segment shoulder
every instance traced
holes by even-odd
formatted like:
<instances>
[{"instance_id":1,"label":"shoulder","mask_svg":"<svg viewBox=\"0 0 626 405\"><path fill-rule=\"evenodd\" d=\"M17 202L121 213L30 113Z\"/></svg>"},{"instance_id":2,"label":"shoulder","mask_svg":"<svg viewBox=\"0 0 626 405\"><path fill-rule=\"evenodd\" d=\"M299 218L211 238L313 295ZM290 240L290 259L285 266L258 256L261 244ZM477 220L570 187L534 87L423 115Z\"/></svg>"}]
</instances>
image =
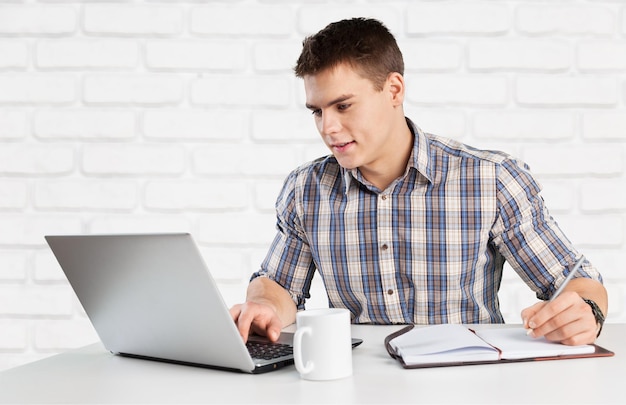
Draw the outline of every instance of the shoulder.
<instances>
[{"instance_id":1,"label":"shoulder","mask_svg":"<svg viewBox=\"0 0 626 405\"><path fill-rule=\"evenodd\" d=\"M480 161L490 164L498 165L510 160L514 160L511 155L501 151L494 150L480 149L463 143L456 140L428 133L425 133L425 137L430 146L430 150L432 157L442 157L460 159L468 159Z\"/></svg>"},{"instance_id":2,"label":"shoulder","mask_svg":"<svg viewBox=\"0 0 626 405\"><path fill-rule=\"evenodd\" d=\"M340 187L342 180L342 170L336 159L332 155L328 155L303 164L291 171L285 179L279 199L286 200L300 199L315 195L320 188L333 188Z\"/></svg>"},{"instance_id":3,"label":"shoulder","mask_svg":"<svg viewBox=\"0 0 626 405\"><path fill-rule=\"evenodd\" d=\"M287 182L291 182L294 187L303 186L309 186L313 183L320 184L325 184L331 186L335 184L337 180L341 180L342 174L342 170L334 156L328 155L303 164L292 171L287 178Z\"/></svg>"}]
</instances>

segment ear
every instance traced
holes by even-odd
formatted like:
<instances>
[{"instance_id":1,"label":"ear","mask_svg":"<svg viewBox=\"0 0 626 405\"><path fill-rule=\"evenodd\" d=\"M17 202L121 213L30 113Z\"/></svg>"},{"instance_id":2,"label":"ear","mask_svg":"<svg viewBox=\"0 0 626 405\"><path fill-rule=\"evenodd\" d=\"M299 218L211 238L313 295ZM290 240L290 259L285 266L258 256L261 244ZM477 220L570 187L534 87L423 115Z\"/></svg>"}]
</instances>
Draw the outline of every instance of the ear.
<instances>
[{"instance_id":1,"label":"ear","mask_svg":"<svg viewBox=\"0 0 626 405\"><path fill-rule=\"evenodd\" d=\"M387 79L387 84L389 95L391 96L391 100L394 107L401 106L404 101L405 89L405 85L403 76L400 73L394 72L390 73Z\"/></svg>"}]
</instances>

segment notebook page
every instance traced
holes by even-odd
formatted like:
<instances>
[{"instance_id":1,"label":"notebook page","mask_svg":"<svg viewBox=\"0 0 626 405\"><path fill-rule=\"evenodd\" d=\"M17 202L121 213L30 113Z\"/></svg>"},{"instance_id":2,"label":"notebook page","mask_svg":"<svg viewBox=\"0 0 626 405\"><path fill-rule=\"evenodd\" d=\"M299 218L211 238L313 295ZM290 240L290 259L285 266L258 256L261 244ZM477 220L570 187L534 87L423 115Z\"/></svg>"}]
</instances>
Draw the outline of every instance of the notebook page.
<instances>
[{"instance_id":1,"label":"notebook page","mask_svg":"<svg viewBox=\"0 0 626 405\"><path fill-rule=\"evenodd\" d=\"M486 341L497 347L501 350L501 359L519 359L541 357L551 357L565 355L572 355L593 353L596 348L592 345L570 346L548 341L544 338L534 338L527 335L525 329L520 328L493 328L476 330L476 334Z\"/></svg>"},{"instance_id":2,"label":"notebook page","mask_svg":"<svg viewBox=\"0 0 626 405\"><path fill-rule=\"evenodd\" d=\"M389 343L403 359L406 364L450 363L457 362L480 361L499 360L498 350L486 343L463 325L453 324L443 324L425 327L417 327L408 332L393 339Z\"/></svg>"}]
</instances>

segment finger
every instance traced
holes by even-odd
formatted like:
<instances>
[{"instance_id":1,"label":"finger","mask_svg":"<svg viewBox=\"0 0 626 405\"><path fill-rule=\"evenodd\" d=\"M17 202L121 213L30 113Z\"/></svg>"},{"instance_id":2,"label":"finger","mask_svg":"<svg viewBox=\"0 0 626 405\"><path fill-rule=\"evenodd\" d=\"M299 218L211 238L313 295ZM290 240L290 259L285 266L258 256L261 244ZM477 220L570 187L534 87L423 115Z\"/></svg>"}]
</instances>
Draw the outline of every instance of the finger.
<instances>
[{"instance_id":1,"label":"finger","mask_svg":"<svg viewBox=\"0 0 626 405\"><path fill-rule=\"evenodd\" d=\"M266 331L266 335L270 340L274 342L277 341L280 335L281 331L281 324L280 320L277 316L273 316L270 320L267 326Z\"/></svg>"},{"instance_id":2,"label":"finger","mask_svg":"<svg viewBox=\"0 0 626 405\"><path fill-rule=\"evenodd\" d=\"M584 303L576 293L564 293L553 301L549 302L537 313L529 320L529 325L533 330L533 336L537 337L544 336L550 340L560 341L571 337L585 331L585 322L581 322L581 318L585 316Z\"/></svg>"},{"instance_id":3,"label":"finger","mask_svg":"<svg viewBox=\"0 0 626 405\"><path fill-rule=\"evenodd\" d=\"M241 304L237 304L232 307L229 310L231 317L236 324L241 311Z\"/></svg>"},{"instance_id":4,"label":"finger","mask_svg":"<svg viewBox=\"0 0 626 405\"><path fill-rule=\"evenodd\" d=\"M244 342L247 342L248 337L250 333L250 329L254 319L254 317L250 315L249 311L244 307L242 307L239 313L236 323L239 332Z\"/></svg>"},{"instance_id":5,"label":"finger","mask_svg":"<svg viewBox=\"0 0 626 405\"><path fill-rule=\"evenodd\" d=\"M542 307L547 303L544 302L539 302L531 306L522 310L521 315L523 323L524 328L528 329L530 328L529 324L529 320L538 312L540 311Z\"/></svg>"}]
</instances>

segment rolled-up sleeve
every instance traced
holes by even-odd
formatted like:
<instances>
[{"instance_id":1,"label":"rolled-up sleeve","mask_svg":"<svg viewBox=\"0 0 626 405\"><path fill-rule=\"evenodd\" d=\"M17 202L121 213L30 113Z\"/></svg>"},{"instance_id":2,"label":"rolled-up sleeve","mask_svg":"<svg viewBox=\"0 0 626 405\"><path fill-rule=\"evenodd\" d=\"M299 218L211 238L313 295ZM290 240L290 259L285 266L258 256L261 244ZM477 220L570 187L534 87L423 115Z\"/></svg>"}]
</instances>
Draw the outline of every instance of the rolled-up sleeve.
<instances>
[{"instance_id":1,"label":"rolled-up sleeve","mask_svg":"<svg viewBox=\"0 0 626 405\"><path fill-rule=\"evenodd\" d=\"M315 268L306 236L300 224L300 216L302 212L297 205L298 183L298 171L296 170L289 175L285 181L276 203L277 225L276 223L277 233L263 262L260 269L252 275L251 279L258 277L267 277L275 281L288 291L299 310L304 308L306 299L310 297L309 291Z\"/></svg>"},{"instance_id":2,"label":"rolled-up sleeve","mask_svg":"<svg viewBox=\"0 0 626 405\"><path fill-rule=\"evenodd\" d=\"M571 270L580 255L549 213L540 194L541 187L534 179L530 173L527 165L518 163L510 159L503 162L498 169L497 182L497 198L498 216L492 228L492 239L497 248L512 267L537 295L538 299L547 300L564 280L566 276L564 269ZM586 259L578 276L595 279L602 282L600 272Z\"/></svg>"}]
</instances>

